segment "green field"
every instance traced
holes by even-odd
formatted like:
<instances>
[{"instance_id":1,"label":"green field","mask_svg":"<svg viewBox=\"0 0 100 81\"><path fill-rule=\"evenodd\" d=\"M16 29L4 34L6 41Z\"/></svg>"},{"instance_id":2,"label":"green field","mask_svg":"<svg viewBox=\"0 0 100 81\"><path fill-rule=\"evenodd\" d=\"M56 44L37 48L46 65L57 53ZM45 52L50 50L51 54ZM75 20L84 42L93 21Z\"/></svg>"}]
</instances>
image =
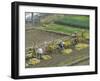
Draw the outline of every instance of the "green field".
<instances>
[{"instance_id":1,"label":"green field","mask_svg":"<svg viewBox=\"0 0 100 81\"><path fill-rule=\"evenodd\" d=\"M64 33L69 35L76 32L82 32L80 31L84 30L88 32L89 32L89 16L85 16L73 15L66 15L68 16L63 16L59 18L59 16L54 22L54 23L45 24L47 25L42 28L44 29L56 32Z\"/></svg>"},{"instance_id":2,"label":"green field","mask_svg":"<svg viewBox=\"0 0 100 81\"><path fill-rule=\"evenodd\" d=\"M88 29L89 27L89 16L80 16L76 15L78 16L74 15L67 15L69 16L64 16L58 20L55 21L56 24L66 25L75 26L76 27Z\"/></svg>"},{"instance_id":3,"label":"green field","mask_svg":"<svg viewBox=\"0 0 100 81\"><path fill-rule=\"evenodd\" d=\"M73 27L71 26L69 26L65 25L67 26L63 25L55 24L52 24L48 25L48 27L44 27L44 29L53 31L58 32L62 32L69 35L75 32L79 32L83 29L79 28ZM86 31L87 31L87 30L86 29Z\"/></svg>"}]
</instances>

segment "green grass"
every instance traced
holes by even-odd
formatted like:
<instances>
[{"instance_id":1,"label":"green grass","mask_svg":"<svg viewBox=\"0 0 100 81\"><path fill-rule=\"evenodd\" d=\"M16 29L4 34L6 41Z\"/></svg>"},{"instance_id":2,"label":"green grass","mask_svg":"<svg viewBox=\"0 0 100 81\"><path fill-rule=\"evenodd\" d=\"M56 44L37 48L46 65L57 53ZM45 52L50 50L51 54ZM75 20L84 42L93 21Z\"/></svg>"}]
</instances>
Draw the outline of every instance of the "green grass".
<instances>
[{"instance_id":1,"label":"green grass","mask_svg":"<svg viewBox=\"0 0 100 81\"><path fill-rule=\"evenodd\" d=\"M55 21L56 24L60 24L64 25L75 26L81 28L87 28L88 30L89 26L89 16L85 16L75 15L69 15L65 16L61 18L60 19Z\"/></svg>"},{"instance_id":2,"label":"green grass","mask_svg":"<svg viewBox=\"0 0 100 81\"><path fill-rule=\"evenodd\" d=\"M75 32L79 32L83 29L79 28L70 26L65 25L67 26L63 25L55 24L52 24L48 25L48 27L44 27L44 29L53 31L58 32L62 32L66 34L70 34L69 35Z\"/></svg>"}]
</instances>

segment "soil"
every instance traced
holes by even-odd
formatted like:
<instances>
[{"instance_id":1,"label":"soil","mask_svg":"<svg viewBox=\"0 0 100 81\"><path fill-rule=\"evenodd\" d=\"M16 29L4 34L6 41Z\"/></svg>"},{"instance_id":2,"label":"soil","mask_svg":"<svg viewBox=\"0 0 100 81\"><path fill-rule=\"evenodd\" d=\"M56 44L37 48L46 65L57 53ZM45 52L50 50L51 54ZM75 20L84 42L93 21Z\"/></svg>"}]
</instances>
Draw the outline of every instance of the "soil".
<instances>
[{"instance_id":1,"label":"soil","mask_svg":"<svg viewBox=\"0 0 100 81\"><path fill-rule=\"evenodd\" d=\"M84 60L72 65L70 64L73 62L79 59L81 59L85 57L89 57L89 51L88 53L89 48L85 48L87 49L83 49L79 51L73 50L73 52L67 55L63 55L63 54L57 51L54 53L54 52L49 55L53 58L52 59L45 61L46 60L41 60L41 62L39 64L33 65L28 66L28 68L32 68L41 67L53 67L66 66L72 66L81 65L79 66L84 65L89 65L89 58L85 59Z\"/></svg>"},{"instance_id":2,"label":"soil","mask_svg":"<svg viewBox=\"0 0 100 81\"><path fill-rule=\"evenodd\" d=\"M44 60L40 60L42 61L38 64L34 65L30 65L25 68L35 68L40 67L38 68L43 67L53 67L64 66L68 66L66 65L78 59L85 57L89 57L89 48L85 48L87 49L83 49L79 51L76 51L74 48L73 51L71 54L66 55L62 55L61 52L56 50L52 53L49 55L53 58L51 59L46 61ZM26 30L25 33L26 34L25 37L25 48L31 47L33 43L33 41L38 45L42 43L44 43L44 41L48 42L49 41L56 40L54 39L59 39L65 37L69 37L67 36L61 35L53 33L48 32L41 30L32 29L30 30ZM75 64L75 65L72 66L79 65L89 65L89 58L85 60Z\"/></svg>"},{"instance_id":3,"label":"soil","mask_svg":"<svg viewBox=\"0 0 100 81\"><path fill-rule=\"evenodd\" d=\"M30 47L33 45L33 42L37 45L41 44L45 42L48 42L53 40L58 39L65 37L69 37L66 35L67 36L63 35L54 33L52 33L42 30L36 29L32 29L30 30L26 30L25 33L25 48Z\"/></svg>"}]
</instances>

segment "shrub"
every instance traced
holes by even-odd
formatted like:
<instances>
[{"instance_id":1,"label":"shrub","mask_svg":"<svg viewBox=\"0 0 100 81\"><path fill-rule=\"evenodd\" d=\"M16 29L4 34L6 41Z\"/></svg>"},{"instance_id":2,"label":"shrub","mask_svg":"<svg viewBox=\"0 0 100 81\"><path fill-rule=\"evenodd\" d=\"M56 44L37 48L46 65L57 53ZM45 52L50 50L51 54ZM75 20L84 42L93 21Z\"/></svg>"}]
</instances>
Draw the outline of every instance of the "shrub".
<instances>
[{"instance_id":1,"label":"shrub","mask_svg":"<svg viewBox=\"0 0 100 81\"><path fill-rule=\"evenodd\" d=\"M57 48L57 44L53 42L49 44L48 45L46 49L48 52L52 52L53 50Z\"/></svg>"},{"instance_id":2,"label":"shrub","mask_svg":"<svg viewBox=\"0 0 100 81\"><path fill-rule=\"evenodd\" d=\"M87 31L82 31L77 33L77 37L79 42L84 42L89 39L89 32Z\"/></svg>"},{"instance_id":3,"label":"shrub","mask_svg":"<svg viewBox=\"0 0 100 81\"><path fill-rule=\"evenodd\" d=\"M29 48L26 55L26 58L35 57L36 55L35 49L31 48Z\"/></svg>"},{"instance_id":4,"label":"shrub","mask_svg":"<svg viewBox=\"0 0 100 81\"><path fill-rule=\"evenodd\" d=\"M28 53L27 55L26 53L26 58L31 58L33 54L32 53Z\"/></svg>"},{"instance_id":5,"label":"shrub","mask_svg":"<svg viewBox=\"0 0 100 81\"><path fill-rule=\"evenodd\" d=\"M72 44L71 39L68 39L64 41L64 46L65 48L71 46Z\"/></svg>"}]
</instances>

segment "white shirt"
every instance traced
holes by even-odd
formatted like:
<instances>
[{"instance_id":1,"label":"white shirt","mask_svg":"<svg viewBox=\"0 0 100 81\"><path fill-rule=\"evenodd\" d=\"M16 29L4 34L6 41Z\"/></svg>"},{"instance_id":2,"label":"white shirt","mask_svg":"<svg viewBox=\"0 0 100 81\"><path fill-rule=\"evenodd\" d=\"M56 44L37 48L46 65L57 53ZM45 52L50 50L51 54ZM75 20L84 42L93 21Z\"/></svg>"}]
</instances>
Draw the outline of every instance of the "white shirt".
<instances>
[{"instance_id":1,"label":"white shirt","mask_svg":"<svg viewBox=\"0 0 100 81\"><path fill-rule=\"evenodd\" d=\"M37 53L43 54L43 49L42 48L38 48L37 51Z\"/></svg>"}]
</instances>

